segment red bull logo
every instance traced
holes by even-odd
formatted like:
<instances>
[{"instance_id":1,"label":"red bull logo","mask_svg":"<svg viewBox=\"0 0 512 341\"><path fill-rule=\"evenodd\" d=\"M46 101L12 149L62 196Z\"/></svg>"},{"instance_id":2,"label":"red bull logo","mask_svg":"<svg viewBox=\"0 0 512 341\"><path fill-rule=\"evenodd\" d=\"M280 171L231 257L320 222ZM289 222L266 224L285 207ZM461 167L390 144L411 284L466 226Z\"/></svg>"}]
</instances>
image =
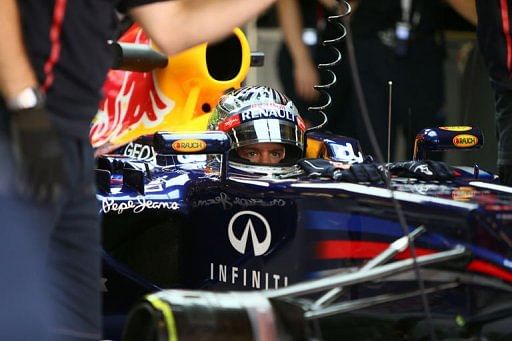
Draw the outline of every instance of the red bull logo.
<instances>
[{"instance_id":1,"label":"red bull logo","mask_svg":"<svg viewBox=\"0 0 512 341\"><path fill-rule=\"evenodd\" d=\"M476 136L467 134L461 134L456 136L455 136L452 141L454 146L461 148L465 148L472 147L478 144L478 139Z\"/></svg>"},{"instance_id":2,"label":"red bull logo","mask_svg":"<svg viewBox=\"0 0 512 341\"><path fill-rule=\"evenodd\" d=\"M203 131L207 129L211 111L219 99L228 89L239 88L249 70L251 58L248 42L242 31L238 28L233 31L233 35L225 40L214 44L203 43L170 57L169 67L157 69L150 72L136 72L116 70L109 71L104 87L104 96L90 131L90 140L94 147L98 148L105 145L124 145L134 140L140 136L153 134L158 131ZM140 27L134 26L118 41L127 43L144 44L156 49ZM225 63L209 57L210 51L225 51L233 64L233 75L229 80L224 77L213 77L211 72L224 75ZM232 126L236 124L236 120L228 122Z\"/></svg>"},{"instance_id":3,"label":"red bull logo","mask_svg":"<svg viewBox=\"0 0 512 341\"><path fill-rule=\"evenodd\" d=\"M174 102L163 94L154 78L152 73L132 72L112 70L108 74L103 90L105 95L100 104L100 108L93 122L90 133L91 144L96 147L116 139L125 133L136 129L141 126L146 127L158 126L172 110L176 106ZM142 30L135 27L119 41L146 44L150 44L149 39Z\"/></svg>"},{"instance_id":4,"label":"red bull logo","mask_svg":"<svg viewBox=\"0 0 512 341\"><path fill-rule=\"evenodd\" d=\"M175 151L182 152L198 152L203 150L206 149L207 145L205 141L196 139L181 139L172 143L172 147Z\"/></svg>"}]
</instances>

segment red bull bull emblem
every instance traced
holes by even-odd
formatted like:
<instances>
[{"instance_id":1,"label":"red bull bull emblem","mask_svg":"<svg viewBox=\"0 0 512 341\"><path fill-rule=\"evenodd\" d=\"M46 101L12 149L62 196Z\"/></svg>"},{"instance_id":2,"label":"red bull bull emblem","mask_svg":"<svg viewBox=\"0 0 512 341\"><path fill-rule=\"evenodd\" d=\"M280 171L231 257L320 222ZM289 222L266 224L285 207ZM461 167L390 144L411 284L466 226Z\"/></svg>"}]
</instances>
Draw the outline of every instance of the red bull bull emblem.
<instances>
[{"instance_id":1,"label":"red bull bull emblem","mask_svg":"<svg viewBox=\"0 0 512 341\"><path fill-rule=\"evenodd\" d=\"M172 143L172 147L175 151L182 152L198 152L203 150L206 149L207 145L205 141L196 139L181 139Z\"/></svg>"},{"instance_id":2,"label":"red bull bull emblem","mask_svg":"<svg viewBox=\"0 0 512 341\"><path fill-rule=\"evenodd\" d=\"M478 144L478 139L476 136L467 134L461 134L456 136L455 136L452 141L454 146L461 148L465 148L472 147Z\"/></svg>"},{"instance_id":3,"label":"red bull bull emblem","mask_svg":"<svg viewBox=\"0 0 512 341\"><path fill-rule=\"evenodd\" d=\"M93 122L90 132L91 143L96 147L116 139L125 133L141 127L155 127L162 123L167 115L174 109L175 102L166 96L160 89L152 73L133 72L117 70L110 70L103 88L105 96L100 103L99 110ZM150 40L139 27L135 27L119 41L143 44L150 44Z\"/></svg>"}]
</instances>

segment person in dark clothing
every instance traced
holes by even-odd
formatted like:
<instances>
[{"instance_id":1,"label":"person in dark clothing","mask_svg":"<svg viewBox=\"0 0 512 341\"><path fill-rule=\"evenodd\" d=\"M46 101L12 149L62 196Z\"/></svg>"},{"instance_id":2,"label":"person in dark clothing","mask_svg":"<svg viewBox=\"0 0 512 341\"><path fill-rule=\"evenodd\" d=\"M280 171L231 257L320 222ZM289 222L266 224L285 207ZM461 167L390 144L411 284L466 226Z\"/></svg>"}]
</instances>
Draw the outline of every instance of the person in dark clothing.
<instances>
[{"instance_id":1,"label":"person in dark clothing","mask_svg":"<svg viewBox=\"0 0 512 341\"><path fill-rule=\"evenodd\" d=\"M391 90L391 160L396 160L396 134L401 132L405 140L405 159L411 159L414 137L422 128L442 125L445 119L442 110L444 103L444 64L445 49L440 17L443 6L450 5L466 18L471 10L471 2L430 0L386 0L378 1L361 0L351 2L355 9L351 17L350 22L356 61L367 108L381 150L386 154L388 134L388 118ZM364 121L358 116L357 136L364 151L375 156ZM356 113L361 112L353 100L351 112ZM392 89L388 88L390 80Z\"/></svg>"},{"instance_id":2,"label":"person in dark clothing","mask_svg":"<svg viewBox=\"0 0 512 341\"><path fill-rule=\"evenodd\" d=\"M477 33L479 47L489 72L491 83L495 93L495 118L498 146L497 159L500 182L505 185L512 186L512 71L512 37L511 30L512 0L500 1L496 0L488 1L476 0L478 20Z\"/></svg>"},{"instance_id":3,"label":"person in dark clothing","mask_svg":"<svg viewBox=\"0 0 512 341\"><path fill-rule=\"evenodd\" d=\"M444 102L444 77L443 70L444 46L441 32L440 13L445 1L409 0L384 0L380 1L358 0L349 2L353 10L344 23L351 31L358 71L371 120L381 149L387 145L389 92L386 84L393 80L392 131L391 141L395 141L398 127L405 135L407 156L412 158L412 148L415 134L423 127L440 125L444 120L441 109ZM279 54L279 74L285 93L293 99L303 116L308 120L314 119L313 114L307 112L307 106L326 103L313 88L314 85L327 83L329 76L316 71L316 64L334 60L332 51L320 45L323 39L331 39L342 34L334 24L326 24L325 20L329 15L346 13L346 8L331 0L306 1L284 0L278 3L278 12L285 39ZM366 127L363 122L353 88L349 61L347 57L347 45L343 42L337 46L342 54L342 62L332 69L337 74L338 84L329 90L334 102L326 110L329 121L325 128L337 134L358 138L365 153L375 155ZM321 36L307 49L301 38L303 28L314 27ZM467 19L470 14L470 2L458 0L447 0L449 4ZM391 149L396 147L393 142Z\"/></svg>"},{"instance_id":4,"label":"person in dark clothing","mask_svg":"<svg viewBox=\"0 0 512 341\"><path fill-rule=\"evenodd\" d=\"M90 122L97 109L103 81L112 60L106 41L113 38L119 12L129 15L138 22L161 50L170 55L203 42L217 40L230 33L234 27L240 25L272 4L276 0L173 0L82 0L78 1L56 0L1 0L0 5L0 156L0 238L3 244L0 250L0 340L97 340L101 338L100 261L100 245L98 215L93 178L93 152L88 140Z\"/></svg>"}]
</instances>

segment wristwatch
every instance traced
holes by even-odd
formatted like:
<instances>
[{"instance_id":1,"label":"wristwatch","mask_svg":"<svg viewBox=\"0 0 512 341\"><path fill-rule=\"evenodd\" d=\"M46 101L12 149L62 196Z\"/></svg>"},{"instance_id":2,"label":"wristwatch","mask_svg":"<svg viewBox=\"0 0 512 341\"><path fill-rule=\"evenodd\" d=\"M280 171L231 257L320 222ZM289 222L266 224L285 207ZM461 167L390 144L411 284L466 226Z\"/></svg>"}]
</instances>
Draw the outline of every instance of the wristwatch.
<instances>
[{"instance_id":1,"label":"wristwatch","mask_svg":"<svg viewBox=\"0 0 512 341\"><path fill-rule=\"evenodd\" d=\"M36 87L29 87L24 89L16 96L10 100L6 104L8 109L12 111L19 111L28 109L39 108L44 105L44 96L42 92Z\"/></svg>"}]
</instances>

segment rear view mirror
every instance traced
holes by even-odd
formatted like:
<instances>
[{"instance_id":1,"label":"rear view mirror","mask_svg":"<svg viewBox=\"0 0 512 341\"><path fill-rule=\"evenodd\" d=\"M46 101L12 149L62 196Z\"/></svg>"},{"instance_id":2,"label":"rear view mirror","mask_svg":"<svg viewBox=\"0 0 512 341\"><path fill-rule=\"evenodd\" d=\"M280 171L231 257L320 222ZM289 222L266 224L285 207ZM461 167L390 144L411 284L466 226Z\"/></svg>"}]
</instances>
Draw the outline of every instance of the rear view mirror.
<instances>
[{"instance_id":1,"label":"rear view mirror","mask_svg":"<svg viewBox=\"0 0 512 341\"><path fill-rule=\"evenodd\" d=\"M484 137L479 128L468 126L442 126L444 127L430 128L426 128L422 130L416 135L414 149L413 160L424 160L427 156L427 152L451 150L469 150L480 149L483 145L484 141Z\"/></svg>"},{"instance_id":2,"label":"rear view mirror","mask_svg":"<svg viewBox=\"0 0 512 341\"><path fill-rule=\"evenodd\" d=\"M156 154L156 160L158 165L166 166L174 163L173 156L180 155L209 155L214 154L222 156L220 173L223 180L226 178L227 168L228 153L231 148L231 141L229 137L226 133L219 131L206 131L204 132L159 132L154 135L153 142L153 147Z\"/></svg>"}]
</instances>

